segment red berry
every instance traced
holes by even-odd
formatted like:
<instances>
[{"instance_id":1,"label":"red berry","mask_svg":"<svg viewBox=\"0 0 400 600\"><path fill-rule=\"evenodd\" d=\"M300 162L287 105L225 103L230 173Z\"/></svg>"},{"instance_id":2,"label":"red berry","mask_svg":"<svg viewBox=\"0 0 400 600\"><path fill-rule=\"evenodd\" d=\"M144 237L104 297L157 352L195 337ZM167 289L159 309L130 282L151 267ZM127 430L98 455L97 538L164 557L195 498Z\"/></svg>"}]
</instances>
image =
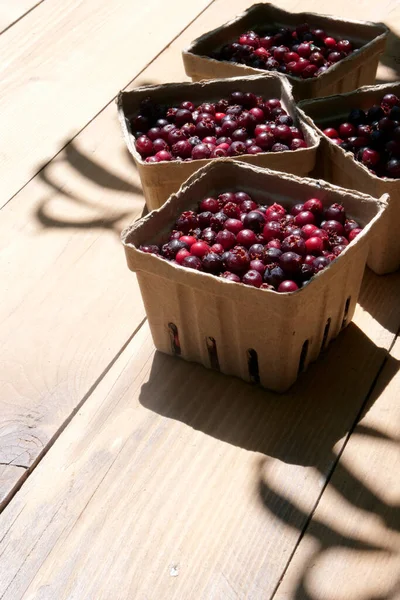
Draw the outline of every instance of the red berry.
<instances>
[{"instance_id":1,"label":"red berry","mask_svg":"<svg viewBox=\"0 0 400 600\"><path fill-rule=\"evenodd\" d=\"M278 289L277 291L281 293L286 293L293 292L299 289L297 284L294 281L290 280L284 280L279 284Z\"/></svg>"},{"instance_id":2,"label":"red berry","mask_svg":"<svg viewBox=\"0 0 400 600\"><path fill-rule=\"evenodd\" d=\"M241 229L243 230L239 231L236 237L237 243L248 248L254 244L258 242L257 236L256 236L255 232L250 229Z\"/></svg>"},{"instance_id":3,"label":"red berry","mask_svg":"<svg viewBox=\"0 0 400 600\"><path fill-rule=\"evenodd\" d=\"M226 229L223 230L218 232L215 239L215 242L219 244L226 250L232 249L236 242L236 238L235 234L230 231Z\"/></svg>"},{"instance_id":4,"label":"red berry","mask_svg":"<svg viewBox=\"0 0 400 600\"><path fill-rule=\"evenodd\" d=\"M186 249L184 247L177 252L175 259L178 264L182 264L184 259L192 254Z\"/></svg>"},{"instance_id":5,"label":"red berry","mask_svg":"<svg viewBox=\"0 0 400 600\"><path fill-rule=\"evenodd\" d=\"M344 139L346 139L350 137L355 136L357 132L356 128L353 124L349 123L342 123L339 127L339 136Z\"/></svg>"},{"instance_id":6,"label":"red berry","mask_svg":"<svg viewBox=\"0 0 400 600\"><path fill-rule=\"evenodd\" d=\"M315 236L307 239L305 242L306 249L309 254L314 254L318 255L321 254L324 249L324 243L322 239L319 237Z\"/></svg>"},{"instance_id":7,"label":"red berry","mask_svg":"<svg viewBox=\"0 0 400 600\"><path fill-rule=\"evenodd\" d=\"M193 256L192 255L188 256L183 259L182 266L193 269L198 270L202 269L202 261L197 256Z\"/></svg>"},{"instance_id":8,"label":"red berry","mask_svg":"<svg viewBox=\"0 0 400 600\"><path fill-rule=\"evenodd\" d=\"M248 252L245 247L240 246L236 246L231 250L229 251L226 260L226 265L229 270L236 273L240 273L244 272L248 269L250 262L250 257Z\"/></svg>"},{"instance_id":9,"label":"red berry","mask_svg":"<svg viewBox=\"0 0 400 600\"><path fill-rule=\"evenodd\" d=\"M337 45L336 40L332 37L326 37L324 40L325 45L328 49L332 50L336 49Z\"/></svg>"},{"instance_id":10,"label":"red berry","mask_svg":"<svg viewBox=\"0 0 400 600\"><path fill-rule=\"evenodd\" d=\"M150 156L152 154L153 150L153 143L147 136L143 135L136 140L135 147L142 157Z\"/></svg>"},{"instance_id":11,"label":"red berry","mask_svg":"<svg viewBox=\"0 0 400 600\"><path fill-rule=\"evenodd\" d=\"M326 220L334 220L338 221L343 224L344 224L346 216L344 206L338 203L334 203L326 209L324 215Z\"/></svg>"},{"instance_id":12,"label":"red berry","mask_svg":"<svg viewBox=\"0 0 400 600\"><path fill-rule=\"evenodd\" d=\"M307 239L313 236L314 232L317 228L314 224L305 224L301 229L302 233L306 240Z\"/></svg>"},{"instance_id":13,"label":"red berry","mask_svg":"<svg viewBox=\"0 0 400 600\"><path fill-rule=\"evenodd\" d=\"M294 275L299 273L302 263L302 259L300 255L294 252L285 252L280 256L279 263L281 267L285 273Z\"/></svg>"},{"instance_id":14,"label":"red berry","mask_svg":"<svg viewBox=\"0 0 400 600\"><path fill-rule=\"evenodd\" d=\"M210 246L204 241L198 241L193 244L190 248L190 253L194 256L201 258L210 251Z\"/></svg>"},{"instance_id":15,"label":"red berry","mask_svg":"<svg viewBox=\"0 0 400 600\"><path fill-rule=\"evenodd\" d=\"M368 148L367 148L362 152L361 159L362 161L365 165L369 167L373 167L377 165L379 163L380 159L380 153L375 150Z\"/></svg>"},{"instance_id":16,"label":"red berry","mask_svg":"<svg viewBox=\"0 0 400 600\"><path fill-rule=\"evenodd\" d=\"M188 235L184 235L179 238L181 242L183 242L188 245L189 248L197 241L195 237L193 236Z\"/></svg>"},{"instance_id":17,"label":"red berry","mask_svg":"<svg viewBox=\"0 0 400 600\"><path fill-rule=\"evenodd\" d=\"M354 238L361 233L362 229L360 228L355 228L351 230L348 236L348 238L350 242L353 241Z\"/></svg>"},{"instance_id":18,"label":"red berry","mask_svg":"<svg viewBox=\"0 0 400 600\"><path fill-rule=\"evenodd\" d=\"M342 224L339 221L335 220L327 220L321 225L322 229L330 233L335 233L339 235L344 235L344 228ZM316 233L313 234L316 235Z\"/></svg>"},{"instance_id":19,"label":"red berry","mask_svg":"<svg viewBox=\"0 0 400 600\"><path fill-rule=\"evenodd\" d=\"M303 210L295 216L295 224L301 227L308 224L315 224L315 216L312 212L307 210Z\"/></svg>"},{"instance_id":20,"label":"red berry","mask_svg":"<svg viewBox=\"0 0 400 600\"><path fill-rule=\"evenodd\" d=\"M332 139L335 138L339 138L339 134L337 130L331 127L324 129L323 132L326 136Z\"/></svg>"},{"instance_id":21,"label":"red berry","mask_svg":"<svg viewBox=\"0 0 400 600\"><path fill-rule=\"evenodd\" d=\"M192 148L192 158L195 159L206 159L210 157L211 153L210 149L206 145L201 143L197 145Z\"/></svg>"},{"instance_id":22,"label":"red berry","mask_svg":"<svg viewBox=\"0 0 400 600\"><path fill-rule=\"evenodd\" d=\"M213 213L217 213L219 210L219 206L218 202L215 198L209 197L210 198L206 198L200 202L200 206L199 207L202 212L205 211L209 211Z\"/></svg>"},{"instance_id":23,"label":"red berry","mask_svg":"<svg viewBox=\"0 0 400 600\"><path fill-rule=\"evenodd\" d=\"M243 275L242 279L242 283L258 288L260 287L263 282L263 279L261 273L256 270L249 270Z\"/></svg>"}]
</instances>

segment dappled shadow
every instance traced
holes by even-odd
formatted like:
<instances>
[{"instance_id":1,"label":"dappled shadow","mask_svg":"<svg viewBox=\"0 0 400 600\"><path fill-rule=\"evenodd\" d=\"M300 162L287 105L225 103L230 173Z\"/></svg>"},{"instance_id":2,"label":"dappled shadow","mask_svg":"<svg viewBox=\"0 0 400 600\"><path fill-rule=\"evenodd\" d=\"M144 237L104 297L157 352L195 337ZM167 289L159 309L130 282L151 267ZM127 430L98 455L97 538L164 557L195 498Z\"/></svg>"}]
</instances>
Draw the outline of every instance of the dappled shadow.
<instances>
[{"instance_id":1,"label":"dappled shadow","mask_svg":"<svg viewBox=\"0 0 400 600\"><path fill-rule=\"evenodd\" d=\"M374 559L386 562L391 559L398 565L398 544L394 547L388 541L392 532L396 534L400 531L400 504L390 504L381 497L367 484L368 478L363 481L345 466L342 456L343 447L338 456L331 452L329 461L331 465L328 473L323 473L326 478L325 486L329 489L329 499L324 502L324 510L314 513L315 508L307 515L293 499L289 499L268 482L268 458L259 460L258 494L264 508L280 522L297 531L299 548L295 548L300 555L300 562L306 562L302 570L297 564L291 571L290 557L272 597L283 598L290 600L326 600L326 593L314 591L318 584L314 583L310 592L310 577L321 585L325 578L317 573L320 563L325 574L328 557L343 555L343 551L347 551L346 562L354 560L362 572L370 570L374 575L374 567L367 555L373 553ZM366 414L398 371L398 361L388 355L377 383L362 409L360 417ZM381 585L382 594L376 595L368 593L364 596L358 586L353 583L354 597L346 592L346 600L394 600L400 591L400 579L391 586L392 577L382 578ZM398 450L398 440L372 427L361 423L351 432L353 437L348 436L346 443L355 436L365 436L370 442L368 446L377 441L395 446ZM371 518L376 527L379 522L380 534L371 535L367 526L363 535L363 527L358 525ZM329 594L329 598L343 598L341 591L347 583L341 572L333 571L340 581L337 596ZM381 451L382 469L392 469L396 466L391 462L384 462L391 456ZM350 510L353 527L346 527L346 512ZM313 542L306 546L301 541L304 536ZM375 565L376 577L378 577L379 566ZM290 573L290 580L285 579L286 572ZM383 590L385 582L389 590ZM379 475L375 470L375 476L379 479ZM283 585L282 592L279 585ZM312 552L313 547L318 549ZM292 590L289 595L288 588Z\"/></svg>"},{"instance_id":2,"label":"dappled shadow","mask_svg":"<svg viewBox=\"0 0 400 600\"><path fill-rule=\"evenodd\" d=\"M358 300L361 307L367 312L387 330L393 333L397 333L400 321L400 270L394 273L387 275L377 275L367 268L364 274L363 282Z\"/></svg>"},{"instance_id":3,"label":"dappled shadow","mask_svg":"<svg viewBox=\"0 0 400 600\"><path fill-rule=\"evenodd\" d=\"M385 52L380 57L380 63L393 71L393 75L389 74L389 77L385 79L377 78L376 83L387 83L392 80L397 82L400 77L400 39L396 32L391 29L389 23L385 23L389 30L389 35L387 41Z\"/></svg>"},{"instance_id":4,"label":"dappled shadow","mask_svg":"<svg viewBox=\"0 0 400 600\"><path fill-rule=\"evenodd\" d=\"M43 227L64 229L68 228L85 229L103 229L112 231L119 235L124 225L123 222L133 213L133 208L128 210L121 210L111 204L107 205L94 201L89 198L71 191L66 185L60 186L56 179L52 174L52 168L62 162L76 173L84 177L87 183L92 184L100 189L121 192L128 195L142 194L141 188L120 176L115 174L111 170L89 156L81 152L73 139L65 148L61 158L55 159L43 167L38 175L42 182L58 196L74 203L78 208L90 213L90 218L79 216L72 218L61 216L59 210L52 208L53 195L44 198L37 206L35 210L35 216ZM91 216L93 212L96 216Z\"/></svg>"},{"instance_id":5,"label":"dappled shadow","mask_svg":"<svg viewBox=\"0 0 400 600\"><path fill-rule=\"evenodd\" d=\"M274 520L297 532L299 541L307 527L312 511L303 509L285 494L285 484L277 488L270 485L263 472L265 464L277 465L273 459L308 468L317 473L321 491L335 470L340 481L345 481L349 484L335 491L362 516L367 511L379 517L386 528L399 530L399 511L397 506L389 506L341 464L333 450L336 444L350 435L356 423L367 414L381 393L398 371L398 361L376 345L352 322L286 394L277 394L179 359L156 352L149 381L141 388L140 401L143 406L168 418L178 420L197 430L230 444L264 455L259 461L259 472L256 491L265 509L272 515ZM329 549L344 548L347 552L382 553L388 552L378 541L368 538L364 539L344 533L331 527L330 523L316 520L311 534L317 542L319 556ZM309 596L305 576L301 577L293 596L279 596L287 600L327 600L324 596ZM390 441L390 437L366 425L360 425L356 433L380 441ZM385 364L385 378L379 387L374 386L376 377Z\"/></svg>"}]
</instances>

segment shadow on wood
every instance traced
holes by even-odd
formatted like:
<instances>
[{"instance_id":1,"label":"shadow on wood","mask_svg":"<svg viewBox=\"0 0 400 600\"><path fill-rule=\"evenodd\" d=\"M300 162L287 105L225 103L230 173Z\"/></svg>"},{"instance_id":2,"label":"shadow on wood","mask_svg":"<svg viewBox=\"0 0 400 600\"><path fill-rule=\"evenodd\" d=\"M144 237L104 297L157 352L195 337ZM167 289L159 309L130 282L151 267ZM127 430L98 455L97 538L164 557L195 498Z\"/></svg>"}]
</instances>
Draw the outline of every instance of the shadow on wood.
<instances>
[{"instance_id":1,"label":"shadow on wood","mask_svg":"<svg viewBox=\"0 0 400 600\"><path fill-rule=\"evenodd\" d=\"M290 463L302 465L315 465L325 455L330 454L335 443L349 431L358 415L363 403L386 356L386 351L377 347L355 324L351 323L308 370L298 380L288 393L280 395L242 381L157 352L155 356L149 382L143 386L140 397L141 403L151 410L170 418L179 420L194 428L228 443ZM316 435L323 436L323 442L315 440Z\"/></svg>"}]
</instances>

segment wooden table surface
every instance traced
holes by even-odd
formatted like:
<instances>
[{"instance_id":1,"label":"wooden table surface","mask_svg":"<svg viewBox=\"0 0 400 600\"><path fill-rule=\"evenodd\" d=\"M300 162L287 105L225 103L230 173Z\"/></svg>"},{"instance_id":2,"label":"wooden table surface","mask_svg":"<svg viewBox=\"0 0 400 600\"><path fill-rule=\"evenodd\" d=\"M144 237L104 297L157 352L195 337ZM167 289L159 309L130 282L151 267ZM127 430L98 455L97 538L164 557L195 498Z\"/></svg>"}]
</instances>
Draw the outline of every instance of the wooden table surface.
<instances>
[{"instance_id":1,"label":"wooden table surface","mask_svg":"<svg viewBox=\"0 0 400 600\"><path fill-rule=\"evenodd\" d=\"M0 0L1 112L0 280L3 292L0 307L0 600L55 600L391 600L400 599L400 341L396 339L400 323L400 272L380 278L367 270L354 321L286 395L279 396L154 351L135 275L128 271L119 237L122 228L143 214L144 202L138 176L123 144L114 99L120 88L185 79L180 49L203 32L221 24L252 4L249 0L146 0L65 0ZM351 18L385 22L392 31L378 74L379 81L396 80L400 71L400 0L371 1L279 0L275 4L294 11L313 10Z\"/></svg>"}]
</instances>

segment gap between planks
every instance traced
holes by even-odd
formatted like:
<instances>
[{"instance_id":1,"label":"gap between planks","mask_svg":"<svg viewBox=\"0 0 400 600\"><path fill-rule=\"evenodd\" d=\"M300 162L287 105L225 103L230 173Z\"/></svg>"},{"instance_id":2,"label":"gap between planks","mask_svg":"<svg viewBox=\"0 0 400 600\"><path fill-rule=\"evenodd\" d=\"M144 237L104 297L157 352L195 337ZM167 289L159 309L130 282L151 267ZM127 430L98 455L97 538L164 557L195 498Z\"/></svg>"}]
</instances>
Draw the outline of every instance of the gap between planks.
<instances>
[{"instance_id":1,"label":"gap between planks","mask_svg":"<svg viewBox=\"0 0 400 600\"><path fill-rule=\"evenodd\" d=\"M30 13L41 4L46 0L40 0L28 8L28 6L35 0L28 0L24 9L23 5L21 8L20 2L9 2L4 6L0 6L0 27L4 27L0 32L0 36L16 24ZM5 16L2 14L5 9L9 14Z\"/></svg>"}]
</instances>

